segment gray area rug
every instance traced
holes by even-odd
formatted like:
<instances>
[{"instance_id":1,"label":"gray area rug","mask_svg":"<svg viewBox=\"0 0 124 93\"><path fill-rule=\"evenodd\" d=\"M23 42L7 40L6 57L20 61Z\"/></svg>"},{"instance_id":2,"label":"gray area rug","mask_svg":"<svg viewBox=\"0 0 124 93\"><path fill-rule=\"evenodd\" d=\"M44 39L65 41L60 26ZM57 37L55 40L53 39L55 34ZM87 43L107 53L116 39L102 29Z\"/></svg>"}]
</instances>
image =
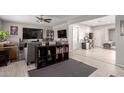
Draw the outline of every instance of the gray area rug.
<instances>
[{"instance_id":1,"label":"gray area rug","mask_svg":"<svg viewBox=\"0 0 124 93\"><path fill-rule=\"evenodd\" d=\"M36 70L33 70L29 71L29 76L32 77L87 77L95 71L98 69L94 67L93 67L78 61L73 59L69 59L69 60L58 63L47 67Z\"/></svg>"}]
</instances>

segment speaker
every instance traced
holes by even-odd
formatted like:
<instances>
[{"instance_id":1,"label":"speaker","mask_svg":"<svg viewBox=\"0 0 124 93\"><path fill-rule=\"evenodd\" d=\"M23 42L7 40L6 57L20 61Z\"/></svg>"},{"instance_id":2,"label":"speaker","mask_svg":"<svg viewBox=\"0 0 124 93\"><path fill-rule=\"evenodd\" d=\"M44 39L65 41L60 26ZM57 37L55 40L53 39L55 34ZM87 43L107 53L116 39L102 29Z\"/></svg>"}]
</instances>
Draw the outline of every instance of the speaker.
<instances>
[{"instance_id":1,"label":"speaker","mask_svg":"<svg viewBox=\"0 0 124 93\"><path fill-rule=\"evenodd\" d=\"M89 39L93 39L93 33L89 33Z\"/></svg>"}]
</instances>

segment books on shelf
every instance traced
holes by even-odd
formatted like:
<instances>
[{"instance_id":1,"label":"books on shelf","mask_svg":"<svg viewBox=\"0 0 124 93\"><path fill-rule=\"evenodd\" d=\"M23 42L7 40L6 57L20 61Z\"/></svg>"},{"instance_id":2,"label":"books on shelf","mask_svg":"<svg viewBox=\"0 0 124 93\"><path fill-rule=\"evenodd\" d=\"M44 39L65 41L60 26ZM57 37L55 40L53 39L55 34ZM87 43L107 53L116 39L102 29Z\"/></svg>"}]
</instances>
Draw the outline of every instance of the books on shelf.
<instances>
[{"instance_id":1,"label":"books on shelf","mask_svg":"<svg viewBox=\"0 0 124 93\"><path fill-rule=\"evenodd\" d=\"M69 48L67 47L62 48L64 47L59 47L61 48L56 48L56 54L58 54L67 53L69 50Z\"/></svg>"}]
</instances>

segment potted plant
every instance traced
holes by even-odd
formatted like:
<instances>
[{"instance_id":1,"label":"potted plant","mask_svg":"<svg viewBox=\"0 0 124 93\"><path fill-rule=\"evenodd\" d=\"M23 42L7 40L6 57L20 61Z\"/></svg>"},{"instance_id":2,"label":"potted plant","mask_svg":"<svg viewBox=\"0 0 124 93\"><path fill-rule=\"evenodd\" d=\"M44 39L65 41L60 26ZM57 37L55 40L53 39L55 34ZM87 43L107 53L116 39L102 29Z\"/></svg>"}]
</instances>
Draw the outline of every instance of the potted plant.
<instances>
[{"instance_id":1,"label":"potted plant","mask_svg":"<svg viewBox=\"0 0 124 93\"><path fill-rule=\"evenodd\" d=\"M5 31L0 31L0 41L3 42L1 41L6 41L8 39L9 33Z\"/></svg>"}]
</instances>

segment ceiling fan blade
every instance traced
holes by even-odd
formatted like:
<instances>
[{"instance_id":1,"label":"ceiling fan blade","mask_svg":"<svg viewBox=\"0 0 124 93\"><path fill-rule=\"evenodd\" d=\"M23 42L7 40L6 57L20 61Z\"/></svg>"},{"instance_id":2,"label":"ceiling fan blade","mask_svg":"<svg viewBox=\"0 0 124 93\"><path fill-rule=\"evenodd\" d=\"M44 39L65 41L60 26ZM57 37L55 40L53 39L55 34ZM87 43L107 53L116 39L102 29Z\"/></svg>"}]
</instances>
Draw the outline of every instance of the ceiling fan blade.
<instances>
[{"instance_id":1,"label":"ceiling fan blade","mask_svg":"<svg viewBox=\"0 0 124 93\"><path fill-rule=\"evenodd\" d=\"M52 19L44 19L44 21L50 23Z\"/></svg>"},{"instance_id":2,"label":"ceiling fan blade","mask_svg":"<svg viewBox=\"0 0 124 93\"><path fill-rule=\"evenodd\" d=\"M37 16L35 17L39 20L43 20L43 18L41 17L37 17Z\"/></svg>"},{"instance_id":3,"label":"ceiling fan blade","mask_svg":"<svg viewBox=\"0 0 124 93\"><path fill-rule=\"evenodd\" d=\"M43 18L43 15L40 15L40 17L36 16L36 18L37 18L39 22L44 22L42 21L49 23L50 23L52 19L47 19Z\"/></svg>"},{"instance_id":4,"label":"ceiling fan blade","mask_svg":"<svg viewBox=\"0 0 124 93\"><path fill-rule=\"evenodd\" d=\"M36 16L37 19L41 19L40 18Z\"/></svg>"},{"instance_id":5,"label":"ceiling fan blade","mask_svg":"<svg viewBox=\"0 0 124 93\"><path fill-rule=\"evenodd\" d=\"M43 19L46 20L53 20L51 19Z\"/></svg>"},{"instance_id":6,"label":"ceiling fan blade","mask_svg":"<svg viewBox=\"0 0 124 93\"><path fill-rule=\"evenodd\" d=\"M50 23L52 21L44 20L44 22Z\"/></svg>"}]
</instances>

